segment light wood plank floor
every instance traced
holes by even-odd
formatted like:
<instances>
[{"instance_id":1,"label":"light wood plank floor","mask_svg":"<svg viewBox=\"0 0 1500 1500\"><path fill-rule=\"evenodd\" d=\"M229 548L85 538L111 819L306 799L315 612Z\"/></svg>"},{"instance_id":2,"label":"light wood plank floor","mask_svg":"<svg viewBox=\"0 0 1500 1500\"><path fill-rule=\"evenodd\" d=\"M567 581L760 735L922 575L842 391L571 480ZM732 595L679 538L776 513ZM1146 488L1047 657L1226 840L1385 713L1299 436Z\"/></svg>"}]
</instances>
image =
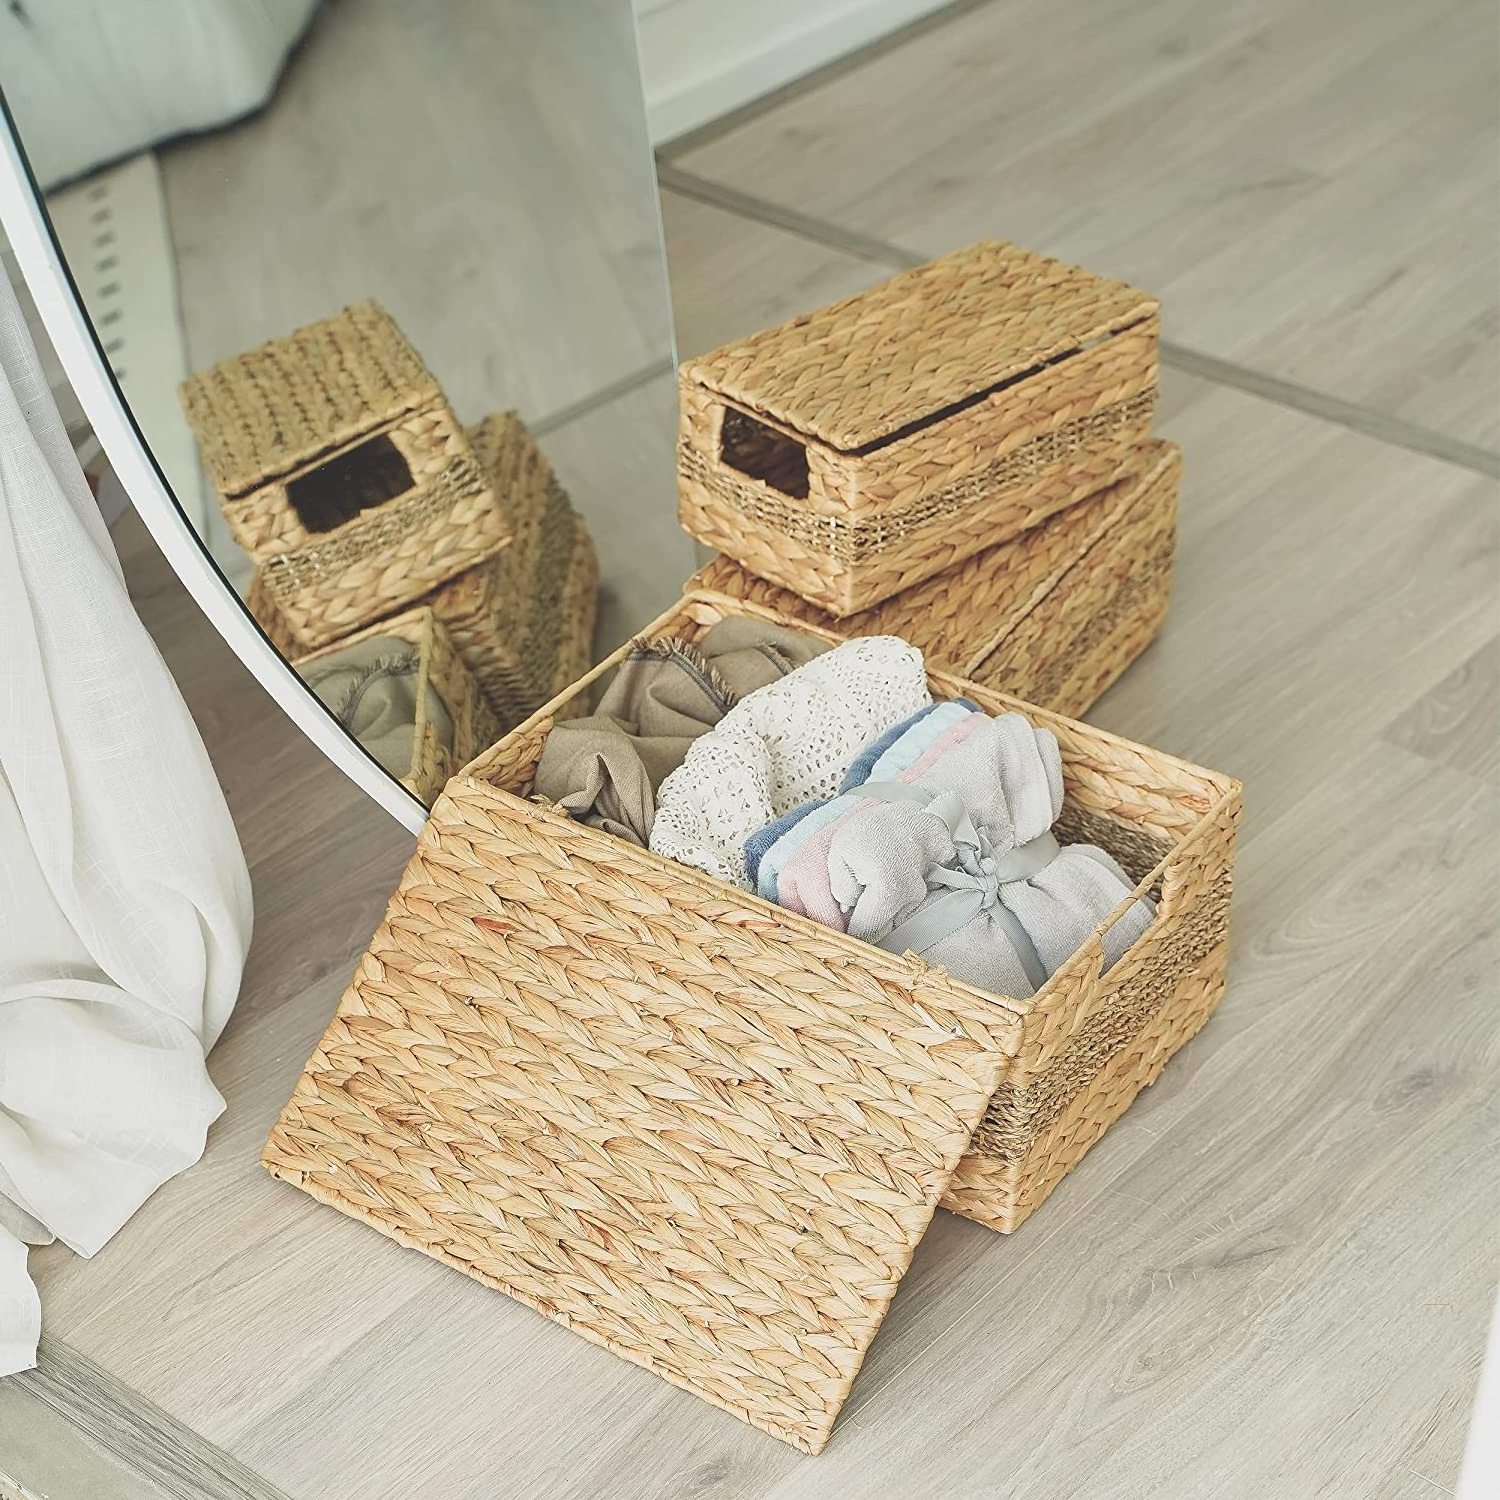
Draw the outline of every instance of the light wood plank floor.
<instances>
[{"instance_id":1,"label":"light wood plank floor","mask_svg":"<svg viewBox=\"0 0 1500 1500\"><path fill-rule=\"evenodd\" d=\"M1239 774L1247 785L1230 988L1222 1010L1020 1234L1006 1239L940 1214L898 1296L831 1443L805 1459L509 1302L270 1180L255 1163L269 1124L326 1021L410 841L323 762L269 706L129 523L122 534L141 611L152 624L214 753L252 862L260 912L241 1008L212 1060L229 1107L200 1166L174 1181L90 1264L53 1249L34 1256L50 1324L41 1370L6 1383L0 1400L0 1467L36 1490L93 1497L1426 1497L1453 1491L1500 1247L1494 897L1500 700L1496 488L1480 465L1434 457L1424 436L1488 442L1469 384L1418 377L1457 358L1428 281L1451 251L1447 208L1426 225L1436 260L1414 267L1342 367L1297 364L1317 349L1297 299L1367 295L1365 262L1322 262L1320 289L1249 287L1282 332L1262 367L1233 365L1222 381L1168 371L1162 425L1187 454L1174 611L1161 638L1091 715L1104 726ZM1461 12L1441 6L1422 28L1389 6L1336 7L1351 37L1345 58L1275 66L1312 19L1289 7L1258 45L1208 34L1179 6L1191 47L1161 41L1172 6L980 6L700 144L684 160L733 207L669 192L665 206L683 351L691 352L882 276L899 248L946 249L971 233L1007 226L991 190L981 214L963 216L1025 137L1073 139L1116 64L1152 99L1193 120L1176 86L1198 88L1200 130L1249 150L1196 80L1204 53L1219 57L1225 111L1255 95L1225 50L1273 89L1267 128L1289 116L1350 128L1340 111L1366 97L1349 75L1399 101L1455 60L1433 52ZM549 441L578 466L614 481L605 547L625 547L631 518L671 510L670 490L647 414L670 404L670 378L655 378L558 428ZM1343 222L1330 202L1367 216L1369 155L1327 134L1305 141L1331 193L1318 229L1267 228L1249 201L1239 208L1242 233L1310 234L1311 255ZM1175 312L1177 337L1229 360L1261 357L1237 333L1234 279ZM1138 244L1176 255L1193 188L1166 170L1141 175ZM1456 62L1444 131L1483 133ZM1000 34L1025 55L1021 92L1003 95L993 70ZM1428 205L1460 201L1473 183L1422 177ZM830 134L786 151L788 120L822 120ZM1110 133L1054 157L1084 175ZM1335 419L1306 410L1300 382L1324 381ZM77 1451L41 1453L35 1433L74 1434ZM1081 177L1061 189L1082 224ZM1267 371L1298 386L1249 393Z\"/></svg>"},{"instance_id":2,"label":"light wood plank floor","mask_svg":"<svg viewBox=\"0 0 1500 1500\"><path fill-rule=\"evenodd\" d=\"M1500 282L1500 207L1496 163L1500 108L1495 8L1486 0L1436 0L1418 7L1362 0L1266 0L1231 6L1180 0L993 0L701 144L670 153L673 170L927 258L988 234L1131 278L1163 297L1166 336L1185 346L1492 450L1500 445L1499 329L1493 291Z\"/></svg>"}]
</instances>

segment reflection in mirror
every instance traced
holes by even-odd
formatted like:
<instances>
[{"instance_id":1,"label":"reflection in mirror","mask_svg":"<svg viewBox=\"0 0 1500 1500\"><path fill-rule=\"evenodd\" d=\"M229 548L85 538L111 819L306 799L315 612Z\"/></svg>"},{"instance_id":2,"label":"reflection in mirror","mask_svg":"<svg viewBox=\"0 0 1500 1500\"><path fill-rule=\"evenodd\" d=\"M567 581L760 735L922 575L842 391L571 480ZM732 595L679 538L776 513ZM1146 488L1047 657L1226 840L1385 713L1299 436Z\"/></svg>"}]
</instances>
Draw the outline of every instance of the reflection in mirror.
<instances>
[{"instance_id":1,"label":"reflection in mirror","mask_svg":"<svg viewBox=\"0 0 1500 1500\"><path fill-rule=\"evenodd\" d=\"M186 516L270 639L362 746L425 801L462 762L676 598L695 558L673 515L671 369L673 349L657 198L629 0L451 0L436 9L391 1L60 0L45 7L12 5L0 18L0 81L67 264L133 416Z\"/></svg>"}]
</instances>

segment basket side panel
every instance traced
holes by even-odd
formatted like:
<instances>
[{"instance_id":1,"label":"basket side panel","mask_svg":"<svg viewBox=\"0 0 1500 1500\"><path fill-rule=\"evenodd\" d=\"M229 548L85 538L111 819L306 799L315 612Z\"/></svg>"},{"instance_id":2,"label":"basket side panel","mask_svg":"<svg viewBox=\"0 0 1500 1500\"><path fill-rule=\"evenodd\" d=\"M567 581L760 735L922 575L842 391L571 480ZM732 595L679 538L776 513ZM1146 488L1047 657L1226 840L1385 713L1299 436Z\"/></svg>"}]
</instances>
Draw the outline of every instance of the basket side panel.
<instances>
[{"instance_id":1,"label":"basket side panel","mask_svg":"<svg viewBox=\"0 0 1500 1500\"><path fill-rule=\"evenodd\" d=\"M1015 1016L910 961L853 944L590 830L461 777L441 797L379 933L265 1150L269 1168L362 1219L503 1289L577 1331L810 1452L821 1446L920 1236L992 1092Z\"/></svg>"}]
</instances>

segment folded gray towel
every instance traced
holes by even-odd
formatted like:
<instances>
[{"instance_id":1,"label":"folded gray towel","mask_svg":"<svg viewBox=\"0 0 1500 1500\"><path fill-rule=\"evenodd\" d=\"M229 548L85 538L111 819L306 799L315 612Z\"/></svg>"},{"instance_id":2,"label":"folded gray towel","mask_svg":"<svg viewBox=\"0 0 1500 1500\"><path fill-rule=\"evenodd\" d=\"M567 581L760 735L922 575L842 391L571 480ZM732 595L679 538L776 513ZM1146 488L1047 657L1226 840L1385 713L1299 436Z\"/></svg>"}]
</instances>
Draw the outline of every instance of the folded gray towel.
<instances>
[{"instance_id":1,"label":"folded gray towel","mask_svg":"<svg viewBox=\"0 0 1500 1500\"><path fill-rule=\"evenodd\" d=\"M1063 801L1061 758L1055 736L1010 713L980 726L929 767L918 784L874 782L861 789L872 799L844 822L832 838L828 859L830 890L848 916L848 932L892 951L915 951L959 978L992 992L1020 997L1032 995L1130 894L1134 885L1107 852L1090 845L1058 846L1050 831ZM1102 935L1106 965L1114 963L1145 930L1156 913L1145 899L1134 902Z\"/></svg>"},{"instance_id":2,"label":"folded gray towel","mask_svg":"<svg viewBox=\"0 0 1500 1500\"><path fill-rule=\"evenodd\" d=\"M400 778L411 770L414 757L420 666L417 648L398 636L373 636L298 666L298 671L348 732L391 774ZM429 682L423 702L426 718L443 747L452 751L454 730L447 708Z\"/></svg>"}]
</instances>

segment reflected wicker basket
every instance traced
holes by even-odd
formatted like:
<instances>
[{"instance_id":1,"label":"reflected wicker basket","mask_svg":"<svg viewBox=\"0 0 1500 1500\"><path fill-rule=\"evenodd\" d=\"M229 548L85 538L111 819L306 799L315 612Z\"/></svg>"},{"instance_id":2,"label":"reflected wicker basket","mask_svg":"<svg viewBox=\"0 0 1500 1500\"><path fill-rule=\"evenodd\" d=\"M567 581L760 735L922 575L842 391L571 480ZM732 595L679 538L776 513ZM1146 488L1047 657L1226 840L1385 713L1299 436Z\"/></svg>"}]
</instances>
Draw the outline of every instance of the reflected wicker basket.
<instances>
[{"instance_id":1,"label":"reflected wicker basket","mask_svg":"<svg viewBox=\"0 0 1500 1500\"><path fill-rule=\"evenodd\" d=\"M511 539L504 512L434 378L388 315L373 302L364 302L189 378L181 388L182 401L231 532L257 564L261 587L303 649L316 648L411 603L454 575L491 557Z\"/></svg>"},{"instance_id":2,"label":"reflected wicker basket","mask_svg":"<svg viewBox=\"0 0 1500 1500\"><path fill-rule=\"evenodd\" d=\"M304 677L320 666L335 662L353 647L390 640L409 647L414 670L412 687L413 713L409 752L400 763L386 766L423 804L430 806L454 772L498 736L495 724L472 676L461 659L447 633L429 608L419 607L379 623L320 650L303 656L295 665Z\"/></svg>"},{"instance_id":3,"label":"reflected wicker basket","mask_svg":"<svg viewBox=\"0 0 1500 1500\"><path fill-rule=\"evenodd\" d=\"M468 429L467 437L491 487L503 500L514 540L493 559L462 572L420 601L433 611L477 682L499 732L520 722L588 669L597 614L598 566L592 538L530 433L515 413L500 413ZM277 649L293 661L304 654L257 572L252 578L245 603Z\"/></svg>"}]
</instances>

